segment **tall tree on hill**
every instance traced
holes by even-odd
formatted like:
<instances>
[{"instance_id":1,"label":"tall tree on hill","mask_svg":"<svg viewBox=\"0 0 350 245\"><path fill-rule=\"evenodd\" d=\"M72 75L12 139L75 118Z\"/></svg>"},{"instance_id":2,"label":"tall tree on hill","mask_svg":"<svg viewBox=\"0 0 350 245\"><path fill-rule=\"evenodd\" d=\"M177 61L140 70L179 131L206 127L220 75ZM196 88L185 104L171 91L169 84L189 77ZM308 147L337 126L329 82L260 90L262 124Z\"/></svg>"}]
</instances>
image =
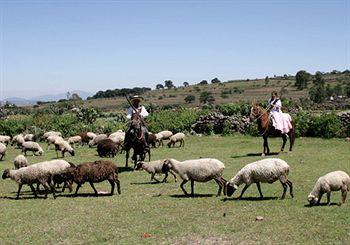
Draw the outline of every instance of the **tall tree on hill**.
<instances>
[{"instance_id":1,"label":"tall tree on hill","mask_svg":"<svg viewBox=\"0 0 350 245\"><path fill-rule=\"evenodd\" d=\"M205 80L203 80L198 84L201 85L207 85L209 83Z\"/></svg>"},{"instance_id":2,"label":"tall tree on hill","mask_svg":"<svg viewBox=\"0 0 350 245\"><path fill-rule=\"evenodd\" d=\"M211 92L209 92L205 91L201 93L200 96L199 101L202 103L211 103L215 101L215 98L213 97Z\"/></svg>"},{"instance_id":3,"label":"tall tree on hill","mask_svg":"<svg viewBox=\"0 0 350 245\"><path fill-rule=\"evenodd\" d=\"M212 85L213 84L220 83L221 82L216 76L215 78L211 80Z\"/></svg>"},{"instance_id":4,"label":"tall tree on hill","mask_svg":"<svg viewBox=\"0 0 350 245\"><path fill-rule=\"evenodd\" d=\"M171 80L168 80L164 81L165 88L166 87L169 89L174 87L173 82Z\"/></svg>"},{"instance_id":5,"label":"tall tree on hill","mask_svg":"<svg viewBox=\"0 0 350 245\"><path fill-rule=\"evenodd\" d=\"M270 80L268 76L266 76L265 79L265 86L267 86L268 85Z\"/></svg>"},{"instance_id":6,"label":"tall tree on hill","mask_svg":"<svg viewBox=\"0 0 350 245\"><path fill-rule=\"evenodd\" d=\"M189 85L189 83L188 82L184 82L183 85L184 87L188 87Z\"/></svg>"},{"instance_id":7,"label":"tall tree on hill","mask_svg":"<svg viewBox=\"0 0 350 245\"><path fill-rule=\"evenodd\" d=\"M156 89L164 89L164 86L161 84L157 84L156 87Z\"/></svg>"},{"instance_id":8,"label":"tall tree on hill","mask_svg":"<svg viewBox=\"0 0 350 245\"><path fill-rule=\"evenodd\" d=\"M300 90L304 90L302 89L307 88L307 85L310 79L311 75L307 72L303 70L301 70L297 72L295 78L296 79L295 86Z\"/></svg>"},{"instance_id":9,"label":"tall tree on hill","mask_svg":"<svg viewBox=\"0 0 350 245\"><path fill-rule=\"evenodd\" d=\"M325 81L321 72L316 72L315 76L314 85L310 90L309 92L310 98L313 102L318 103L324 102L327 96L327 91L325 87Z\"/></svg>"}]
</instances>

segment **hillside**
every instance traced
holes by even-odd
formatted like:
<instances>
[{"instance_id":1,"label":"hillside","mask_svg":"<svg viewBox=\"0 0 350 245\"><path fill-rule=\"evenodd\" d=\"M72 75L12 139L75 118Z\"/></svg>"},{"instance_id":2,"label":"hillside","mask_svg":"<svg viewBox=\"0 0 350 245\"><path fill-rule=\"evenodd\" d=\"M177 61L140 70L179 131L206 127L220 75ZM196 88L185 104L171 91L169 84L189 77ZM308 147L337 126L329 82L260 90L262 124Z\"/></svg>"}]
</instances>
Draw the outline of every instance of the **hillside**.
<instances>
[{"instance_id":1,"label":"hillside","mask_svg":"<svg viewBox=\"0 0 350 245\"><path fill-rule=\"evenodd\" d=\"M308 88L299 91L294 85L295 81L295 77L291 76L286 77L280 77L270 78L267 86L265 83L265 79L243 80L234 80L216 84L198 85L191 85L187 87L182 86L180 87L169 89L161 89L148 91L142 95L145 99L144 104L155 104L160 106L171 105L180 105L186 107L195 107L203 105L199 100L200 94L205 91L210 92L215 99L214 104L233 103L243 101L250 102L256 100L267 100L273 90L280 92L282 98L297 101L301 98L307 98L312 82L309 82ZM116 97L112 98L106 98L86 100L82 101L82 106L99 108L105 111L109 111L120 110L126 107L127 103L124 97ZM323 76L327 84L329 84L333 87L338 84L342 85L344 88L347 83L350 83L350 74L328 74ZM190 103L186 103L184 99L189 95L194 95L196 98L194 102ZM42 105L39 107L44 107L48 105Z\"/></svg>"},{"instance_id":2,"label":"hillside","mask_svg":"<svg viewBox=\"0 0 350 245\"><path fill-rule=\"evenodd\" d=\"M309 90L312 84L311 81L307 89L299 90L294 86L295 78L290 76L285 78L283 77L270 78L269 83L265 86L265 79L245 80L233 80L217 84L199 85L191 85L187 87L180 87L169 89L162 89L149 91L143 94L146 104L152 103L160 106L169 105L179 105L187 107L194 107L202 105L199 101L200 93L206 91L211 93L215 99L214 104L231 103L242 101L267 100L271 92L275 90L279 92L283 98L294 100L299 100L299 98L304 98L308 97ZM121 97L114 98L95 99L84 101L84 105L97 107L106 110L111 110L120 109L126 106L125 98ZM329 83L333 87L339 83L343 86L347 83L350 83L350 74L330 74L324 76L326 83ZM186 103L184 99L188 95L193 95L197 98L193 103Z\"/></svg>"}]
</instances>

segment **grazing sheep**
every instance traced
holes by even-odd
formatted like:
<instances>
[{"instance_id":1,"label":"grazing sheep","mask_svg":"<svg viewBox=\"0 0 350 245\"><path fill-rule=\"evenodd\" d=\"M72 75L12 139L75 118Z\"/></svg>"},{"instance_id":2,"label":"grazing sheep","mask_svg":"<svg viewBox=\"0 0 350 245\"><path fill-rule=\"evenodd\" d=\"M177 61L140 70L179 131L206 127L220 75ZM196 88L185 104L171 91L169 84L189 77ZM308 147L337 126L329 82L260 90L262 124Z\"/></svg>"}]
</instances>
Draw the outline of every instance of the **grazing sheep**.
<instances>
[{"instance_id":1,"label":"grazing sheep","mask_svg":"<svg viewBox=\"0 0 350 245\"><path fill-rule=\"evenodd\" d=\"M111 195L115 194L114 193L115 183L117 184L117 192L121 195L120 186L120 182L118 178L118 170L117 166L113 163L109 161L97 161L93 162L89 162L83 163L75 167L71 167L61 174L61 178L67 181L72 179L77 185L75 195L77 195L79 189L85 182L89 182L90 186L92 187L97 197L98 193L95 188L93 183L96 183L108 180L111 185Z\"/></svg>"},{"instance_id":2,"label":"grazing sheep","mask_svg":"<svg viewBox=\"0 0 350 245\"><path fill-rule=\"evenodd\" d=\"M157 138L155 134L151 133L149 133L147 141L148 145L153 146L151 147L156 148Z\"/></svg>"},{"instance_id":3,"label":"grazing sheep","mask_svg":"<svg viewBox=\"0 0 350 245\"><path fill-rule=\"evenodd\" d=\"M94 133L90 132L82 132L78 135L81 137L81 144L84 145L85 143L88 144L90 140L94 138L95 137L97 136Z\"/></svg>"},{"instance_id":4,"label":"grazing sheep","mask_svg":"<svg viewBox=\"0 0 350 245\"><path fill-rule=\"evenodd\" d=\"M340 190L342 194L342 199L340 203L339 201L339 205L340 205L346 201L347 192L350 190L350 178L348 174L342 171L335 171L327 174L319 178L316 183L313 189L308 196L308 200L311 206L312 205L319 204L324 193L327 193L327 204L330 205L330 200L331 192L334 191L338 191Z\"/></svg>"},{"instance_id":5,"label":"grazing sheep","mask_svg":"<svg viewBox=\"0 0 350 245\"><path fill-rule=\"evenodd\" d=\"M14 159L14 163L15 169L19 169L23 167L27 167L28 166L28 162L25 156L21 155L19 155Z\"/></svg>"},{"instance_id":6,"label":"grazing sheep","mask_svg":"<svg viewBox=\"0 0 350 245\"><path fill-rule=\"evenodd\" d=\"M27 134L24 136L24 140L27 141L36 141L36 138L34 134Z\"/></svg>"},{"instance_id":7,"label":"grazing sheep","mask_svg":"<svg viewBox=\"0 0 350 245\"><path fill-rule=\"evenodd\" d=\"M166 159L163 164L162 171L165 172L169 170L172 170L180 176L183 181L180 186L186 196L189 194L186 191L183 186L189 181L191 181L191 195L194 195L194 181L201 182L206 182L210 180L215 180L219 187L218 191L217 196L220 196L222 190L225 185L226 181L222 177L223 171L225 167L223 163L217 159L209 158L202 158L200 159L188 160L181 162L174 159Z\"/></svg>"},{"instance_id":8,"label":"grazing sheep","mask_svg":"<svg viewBox=\"0 0 350 245\"><path fill-rule=\"evenodd\" d=\"M162 182L166 182L167 181L168 173L169 171L174 177L175 182L177 182L177 178L175 173L171 170L164 172L162 170L165 159L161 160L158 160L149 162L145 162L141 161L137 163L136 171L142 169L151 174L151 181L154 180L158 182L160 182L159 180L155 178L155 174L165 174L165 176Z\"/></svg>"},{"instance_id":9,"label":"grazing sheep","mask_svg":"<svg viewBox=\"0 0 350 245\"><path fill-rule=\"evenodd\" d=\"M167 145L168 145L169 149L171 146L175 146L176 141L177 142L180 142L180 146L179 147L183 146L184 148L185 142L184 143L185 134L183 133L176 133L176 134L170 137L170 140Z\"/></svg>"},{"instance_id":10,"label":"grazing sheep","mask_svg":"<svg viewBox=\"0 0 350 245\"><path fill-rule=\"evenodd\" d=\"M12 145L16 144L18 148L21 148L23 143L25 142L23 135L24 134L21 134L17 135L13 137L11 145Z\"/></svg>"},{"instance_id":11,"label":"grazing sheep","mask_svg":"<svg viewBox=\"0 0 350 245\"><path fill-rule=\"evenodd\" d=\"M58 158L58 151L61 151L62 155L62 159L64 157L65 153L66 152L70 153L71 156L74 156L75 154L75 152L71 145L66 141L62 140L58 140L58 142L56 139L55 144L55 150Z\"/></svg>"},{"instance_id":12,"label":"grazing sheep","mask_svg":"<svg viewBox=\"0 0 350 245\"><path fill-rule=\"evenodd\" d=\"M4 160L2 159L6 156L5 155L7 149L6 145L5 145L2 143L0 143L0 160Z\"/></svg>"},{"instance_id":13,"label":"grazing sheep","mask_svg":"<svg viewBox=\"0 0 350 245\"><path fill-rule=\"evenodd\" d=\"M0 135L0 143L2 143L6 145L7 146L11 141L11 137L9 136L4 135Z\"/></svg>"},{"instance_id":14,"label":"grazing sheep","mask_svg":"<svg viewBox=\"0 0 350 245\"><path fill-rule=\"evenodd\" d=\"M55 189L51 182L52 182L52 176L60 173L64 171L71 166L69 163L63 160L53 160L51 161L47 161L38 163L25 167L15 170L6 169L3 173L2 177L3 179L10 178L18 183L19 185L17 193L17 198L18 200L22 186L25 184L29 185L36 198L38 194L32 184L39 184L43 185L46 191L48 191L50 187L55 199ZM45 199L47 196L47 192L45 194Z\"/></svg>"},{"instance_id":15,"label":"grazing sheep","mask_svg":"<svg viewBox=\"0 0 350 245\"><path fill-rule=\"evenodd\" d=\"M237 190L239 185L244 184L246 185L243 189L239 198L241 198L246 190L251 184L256 183L260 196L260 198L264 198L260 187L260 182L271 184L279 179L283 187L283 193L281 198L284 199L287 191L287 186L291 187L290 188L290 194L293 199L293 187L292 183L288 178L289 169L289 165L284 161L280 159L276 158L269 158L261 160L248 164L239 171L230 181L226 183L227 195L230 196Z\"/></svg>"},{"instance_id":16,"label":"grazing sheep","mask_svg":"<svg viewBox=\"0 0 350 245\"><path fill-rule=\"evenodd\" d=\"M78 143L82 144L82 140L81 136L75 136L68 138L68 141L67 141L69 144L74 146L77 142Z\"/></svg>"},{"instance_id":17,"label":"grazing sheep","mask_svg":"<svg viewBox=\"0 0 350 245\"><path fill-rule=\"evenodd\" d=\"M33 153L33 155L38 155L36 154L42 155L44 152L40 145L38 143L29 141L28 142L24 142L22 145L22 154L23 152L26 157L27 150L28 151L32 151Z\"/></svg>"},{"instance_id":18,"label":"grazing sheep","mask_svg":"<svg viewBox=\"0 0 350 245\"><path fill-rule=\"evenodd\" d=\"M159 148L162 144L163 147L163 135L159 133L157 133L156 135L155 133L156 139L157 144L158 142L158 146Z\"/></svg>"},{"instance_id":19,"label":"grazing sheep","mask_svg":"<svg viewBox=\"0 0 350 245\"><path fill-rule=\"evenodd\" d=\"M162 131L158 133L162 135L162 139L165 140L170 138L173 134L171 131L167 130L164 131Z\"/></svg>"},{"instance_id":20,"label":"grazing sheep","mask_svg":"<svg viewBox=\"0 0 350 245\"><path fill-rule=\"evenodd\" d=\"M111 139L107 138L108 139L104 139L98 142L97 147L97 151L99 156L102 157L113 157L117 154L119 147L119 145L115 143Z\"/></svg>"},{"instance_id":21,"label":"grazing sheep","mask_svg":"<svg viewBox=\"0 0 350 245\"><path fill-rule=\"evenodd\" d=\"M61 136L55 135L49 135L51 136L47 137L47 141L48 147L47 145L47 150L49 150L52 143L53 144L58 143L60 141L64 141L64 140Z\"/></svg>"},{"instance_id":22,"label":"grazing sheep","mask_svg":"<svg viewBox=\"0 0 350 245\"><path fill-rule=\"evenodd\" d=\"M90 146L88 147L92 147L98 144L98 142L102 140L107 138L107 135L105 134L100 134L96 136L91 140L90 140L88 145Z\"/></svg>"},{"instance_id":23,"label":"grazing sheep","mask_svg":"<svg viewBox=\"0 0 350 245\"><path fill-rule=\"evenodd\" d=\"M54 135L61 136L63 135L59 132L55 131L50 131L43 134L43 136L44 140L45 139L49 138L47 137Z\"/></svg>"},{"instance_id":24,"label":"grazing sheep","mask_svg":"<svg viewBox=\"0 0 350 245\"><path fill-rule=\"evenodd\" d=\"M116 132L114 133L109 135L108 138L112 140L114 143L118 143L119 144L123 142L124 142L125 137L125 133L123 132Z\"/></svg>"}]
</instances>

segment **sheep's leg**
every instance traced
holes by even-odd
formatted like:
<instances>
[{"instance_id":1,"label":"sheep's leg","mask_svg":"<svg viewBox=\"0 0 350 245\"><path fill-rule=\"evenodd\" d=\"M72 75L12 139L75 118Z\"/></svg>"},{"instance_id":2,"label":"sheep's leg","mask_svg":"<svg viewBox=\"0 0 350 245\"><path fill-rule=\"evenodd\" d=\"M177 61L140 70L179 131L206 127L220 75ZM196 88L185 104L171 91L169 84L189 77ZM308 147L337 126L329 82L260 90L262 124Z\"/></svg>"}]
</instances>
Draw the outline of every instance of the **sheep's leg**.
<instances>
[{"instance_id":1,"label":"sheep's leg","mask_svg":"<svg viewBox=\"0 0 350 245\"><path fill-rule=\"evenodd\" d=\"M321 199L324 193L322 192L320 192L317 203L317 205L319 205L321 201Z\"/></svg>"},{"instance_id":2,"label":"sheep's leg","mask_svg":"<svg viewBox=\"0 0 350 245\"><path fill-rule=\"evenodd\" d=\"M191 196L194 196L194 180L191 179Z\"/></svg>"},{"instance_id":3,"label":"sheep's leg","mask_svg":"<svg viewBox=\"0 0 350 245\"><path fill-rule=\"evenodd\" d=\"M35 197L36 198L37 198L37 194L35 189L33 185L31 184L29 185Z\"/></svg>"},{"instance_id":4,"label":"sheep's leg","mask_svg":"<svg viewBox=\"0 0 350 245\"><path fill-rule=\"evenodd\" d=\"M176 181L177 183L177 177L175 173L171 170L168 171L173 175L175 183Z\"/></svg>"},{"instance_id":5,"label":"sheep's leg","mask_svg":"<svg viewBox=\"0 0 350 245\"><path fill-rule=\"evenodd\" d=\"M260 183L258 182L256 182L257 188L259 192L261 200L262 198L263 200L263 195L261 189Z\"/></svg>"},{"instance_id":6,"label":"sheep's leg","mask_svg":"<svg viewBox=\"0 0 350 245\"><path fill-rule=\"evenodd\" d=\"M281 183L283 187L283 193L281 199L285 199L285 197L287 189L288 188L286 183L282 182Z\"/></svg>"},{"instance_id":7,"label":"sheep's leg","mask_svg":"<svg viewBox=\"0 0 350 245\"><path fill-rule=\"evenodd\" d=\"M240 200L247 189L250 185L251 184L246 184L241 193L239 197Z\"/></svg>"},{"instance_id":8,"label":"sheep's leg","mask_svg":"<svg viewBox=\"0 0 350 245\"><path fill-rule=\"evenodd\" d=\"M79 184L77 184L76 190L74 195L76 196L80 187L81 187L81 186L80 182Z\"/></svg>"},{"instance_id":9,"label":"sheep's leg","mask_svg":"<svg viewBox=\"0 0 350 245\"><path fill-rule=\"evenodd\" d=\"M120 187L120 183L119 179L116 179L115 181L117 185L117 191L120 196L121 193Z\"/></svg>"},{"instance_id":10,"label":"sheep's leg","mask_svg":"<svg viewBox=\"0 0 350 245\"><path fill-rule=\"evenodd\" d=\"M291 181L287 179L287 183L289 187L290 191L290 194L292 198L294 198L293 191L293 185Z\"/></svg>"},{"instance_id":11,"label":"sheep's leg","mask_svg":"<svg viewBox=\"0 0 350 245\"><path fill-rule=\"evenodd\" d=\"M115 184L113 178L112 180L108 180L111 185L111 191L110 195L113 195L114 194Z\"/></svg>"},{"instance_id":12,"label":"sheep's leg","mask_svg":"<svg viewBox=\"0 0 350 245\"><path fill-rule=\"evenodd\" d=\"M90 181L89 183L91 187L92 187L94 191L96 196L98 195L98 193L94 186L93 182Z\"/></svg>"},{"instance_id":13,"label":"sheep's leg","mask_svg":"<svg viewBox=\"0 0 350 245\"><path fill-rule=\"evenodd\" d=\"M159 183L160 181L159 180L155 178L155 173L152 173L151 176L151 181L154 180Z\"/></svg>"},{"instance_id":14,"label":"sheep's leg","mask_svg":"<svg viewBox=\"0 0 350 245\"><path fill-rule=\"evenodd\" d=\"M168 172L166 172L165 175L164 179L162 181L163 183L167 182Z\"/></svg>"},{"instance_id":15,"label":"sheep's leg","mask_svg":"<svg viewBox=\"0 0 350 245\"><path fill-rule=\"evenodd\" d=\"M188 196L188 194L184 188L184 184L185 184L189 181L187 180L183 180L183 181L180 185L181 188L186 196Z\"/></svg>"},{"instance_id":16,"label":"sheep's leg","mask_svg":"<svg viewBox=\"0 0 350 245\"><path fill-rule=\"evenodd\" d=\"M330 205L330 199L331 193L330 189L327 193L327 205Z\"/></svg>"},{"instance_id":17,"label":"sheep's leg","mask_svg":"<svg viewBox=\"0 0 350 245\"><path fill-rule=\"evenodd\" d=\"M343 203L345 203L347 194L347 190L345 189L346 190L342 189L341 193L342 191L342 200L340 204Z\"/></svg>"},{"instance_id":18,"label":"sheep's leg","mask_svg":"<svg viewBox=\"0 0 350 245\"><path fill-rule=\"evenodd\" d=\"M54 184L50 183L49 184L50 188L52 192L54 199L56 199L55 190Z\"/></svg>"},{"instance_id":19,"label":"sheep's leg","mask_svg":"<svg viewBox=\"0 0 350 245\"><path fill-rule=\"evenodd\" d=\"M49 188L46 183L41 183L44 187L46 192L45 193L45 197L46 199L49 191Z\"/></svg>"},{"instance_id":20,"label":"sheep's leg","mask_svg":"<svg viewBox=\"0 0 350 245\"><path fill-rule=\"evenodd\" d=\"M23 185L24 184L19 184L18 188L17 195L16 199L19 199L20 192Z\"/></svg>"},{"instance_id":21,"label":"sheep's leg","mask_svg":"<svg viewBox=\"0 0 350 245\"><path fill-rule=\"evenodd\" d=\"M221 195L222 189L222 184L221 179L219 180L215 179L215 180L219 187L217 195L216 194L217 197Z\"/></svg>"},{"instance_id":22,"label":"sheep's leg","mask_svg":"<svg viewBox=\"0 0 350 245\"><path fill-rule=\"evenodd\" d=\"M39 186L40 188L40 183L37 183L37 186L36 191L39 192L40 190Z\"/></svg>"}]
</instances>

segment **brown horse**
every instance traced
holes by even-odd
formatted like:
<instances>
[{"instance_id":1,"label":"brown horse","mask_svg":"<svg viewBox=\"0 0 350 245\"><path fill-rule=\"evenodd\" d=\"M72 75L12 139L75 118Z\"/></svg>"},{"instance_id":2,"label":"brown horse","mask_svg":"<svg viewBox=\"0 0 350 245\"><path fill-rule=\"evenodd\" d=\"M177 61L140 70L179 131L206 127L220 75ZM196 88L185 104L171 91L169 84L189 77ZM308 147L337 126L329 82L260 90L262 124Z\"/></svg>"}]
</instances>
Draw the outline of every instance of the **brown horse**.
<instances>
[{"instance_id":1,"label":"brown horse","mask_svg":"<svg viewBox=\"0 0 350 245\"><path fill-rule=\"evenodd\" d=\"M271 136L282 137L283 141L282 147L281 148L281 152L283 152L285 145L287 141L287 137L286 134L282 134L280 130L275 129L272 124L272 121L270 120L269 111L264 109L258 105L257 104L253 104L250 114L250 121L257 120L258 126L258 130L260 135L263 136L264 141L263 146L263 151L262 156L270 154L270 150L268 144L268 137ZM289 150L291 152L295 141L295 126L293 122L292 123L293 127L288 133L290 145Z\"/></svg>"},{"instance_id":2,"label":"brown horse","mask_svg":"<svg viewBox=\"0 0 350 245\"><path fill-rule=\"evenodd\" d=\"M134 113L128 129L125 136L124 147L125 152L126 150L126 163L125 167L128 168L128 161L130 149L133 148L133 154L132 159L134 162L134 168L136 168L136 165L138 161L144 161L147 152L149 157L149 162L151 157L150 150L150 148L146 142L145 132L144 131L143 126L144 124L143 119L139 113Z\"/></svg>"}]
</instances>

